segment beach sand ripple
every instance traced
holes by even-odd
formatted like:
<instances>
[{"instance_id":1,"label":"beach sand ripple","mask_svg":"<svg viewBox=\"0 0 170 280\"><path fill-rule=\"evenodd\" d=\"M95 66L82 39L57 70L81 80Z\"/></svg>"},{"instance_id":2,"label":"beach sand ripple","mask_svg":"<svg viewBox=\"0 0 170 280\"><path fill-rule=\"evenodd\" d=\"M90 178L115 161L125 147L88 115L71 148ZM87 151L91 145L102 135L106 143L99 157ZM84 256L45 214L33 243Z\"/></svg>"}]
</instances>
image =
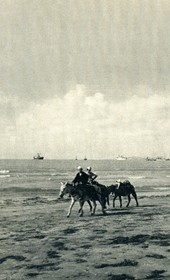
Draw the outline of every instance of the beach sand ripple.
<instances>
[{"instance_id":1,"label":"beach sand ripple","mask_svg":"<svg viewBox=\"0 0 170 280\"><path fill-rule=\"evenodd\" d=\"M84 217L78 217L78 202L75 206L69 219L66 217L68 208L70 203L68 199L61 201L55 199L50 199L39 196L35 197L8 198L0 202L1 213L0 218L1 225L0 232L0 247L1 251L0 264L0 280L25 280L29 279L44 280L68 279L123 280L134 280L155 279L170 280L169 254L170 250L170 212L169 197L163 196L148 196L139 197L140 206L136 208L133 199L131 205L128 209L124 207L121 210L118 206L114 209L110 208L107 209L108 215L103 217L98 203L95 216L90 216L88 203L84 205Z\"/></svg>"}]
</instances>

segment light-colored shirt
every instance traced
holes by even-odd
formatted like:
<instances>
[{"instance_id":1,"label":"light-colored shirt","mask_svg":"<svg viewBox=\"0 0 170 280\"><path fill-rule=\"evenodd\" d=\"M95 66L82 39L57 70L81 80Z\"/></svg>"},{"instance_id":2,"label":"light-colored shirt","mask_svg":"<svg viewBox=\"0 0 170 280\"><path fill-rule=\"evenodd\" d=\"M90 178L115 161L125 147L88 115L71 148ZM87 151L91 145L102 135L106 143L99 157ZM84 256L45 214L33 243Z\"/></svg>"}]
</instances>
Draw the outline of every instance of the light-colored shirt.
<instances>
[{"instance_id":1,"label":"light-colored shirt","mask_svg":"<svg viewBox=\"0 0 170 280\"><path fill-rule=\"evenodd\" d=\"M89 180L88 180L90 183L94 181L97 177L97 175L91 171L87 171L87 175L89 176Z\"/></svg>"}]
</instances>

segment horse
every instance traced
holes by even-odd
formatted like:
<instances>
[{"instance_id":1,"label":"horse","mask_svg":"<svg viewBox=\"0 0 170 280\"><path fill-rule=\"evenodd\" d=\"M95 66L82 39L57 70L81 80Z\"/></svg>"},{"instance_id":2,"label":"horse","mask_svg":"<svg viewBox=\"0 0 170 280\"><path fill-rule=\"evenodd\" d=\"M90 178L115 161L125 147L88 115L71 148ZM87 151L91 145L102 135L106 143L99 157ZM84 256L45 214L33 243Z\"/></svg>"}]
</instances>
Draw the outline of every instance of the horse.
<instances>
[{"instance_id":1,"label":"horse","mask_svg":"<svg viewBox=\"0 0 170 280\"><path fill-rule=\"evenodd\" d=\"M71 197L71 202L67 215L67 217L70 217L71 213L71 211L76 201L79 201L80 207L79 211L78 211L80 214L80 216L83 216L83 206L85 201L87 201L90 207L91 215L93 215L95 214L96 206L97 206L96 201L99 201L100 205L101 203L102 212L105 216L106 215L105 208L105 196L102 194L96 191L95 187L92 185L78 185L76 186L68 182L64 183L61 182L61 184L59 196L61 199L65 194L69 194ZM92 208L91 202L89 201L92 201L94 207Z\"/></svg>"},{"instance_id":2,"label":"horse","mask_svg":"<svg viewBox=\"0 0 170 280\"><path fill-rule=\"evenodd\" d=\"M106 201L109 207L110 203L109 202L109 194L106 186L97 182L98 181L94 181L91 183L92 187L93 185L95 189L99 196L100 195L103 197L105 205L105 209L107 208L106 205Z\"/></svg>"},{"instance_id":3,"label":"horse","mask_svg":"<svg viewBox=\"0 0 170 280\"><path fill-rule=\"evenodd\" d=\"M113 185L113 184L107 187L108 193L114 193L113 204L113 209L115 206L115 201L117 197L119 197L120 205L121 208L122 206L122 196L128 196L128 202L126 206L127 207L129 206L131 199L131 193L134 198L136 202L136 206L138 207L139 205L137 195L135 189L135 188L128 180L123 182L121 182L119 188L117 184L115 185Z\"/></svg>"}]
</instances>

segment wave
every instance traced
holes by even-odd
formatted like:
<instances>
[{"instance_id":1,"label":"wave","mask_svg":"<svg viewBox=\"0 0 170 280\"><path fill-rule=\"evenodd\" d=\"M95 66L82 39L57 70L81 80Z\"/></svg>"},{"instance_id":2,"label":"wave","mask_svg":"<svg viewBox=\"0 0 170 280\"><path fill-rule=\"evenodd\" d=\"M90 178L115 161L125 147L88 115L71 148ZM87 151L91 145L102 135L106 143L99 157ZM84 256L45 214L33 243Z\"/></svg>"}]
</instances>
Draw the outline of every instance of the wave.
<instances>
[{"instance_id":1,"label":"wave","mask_svg":"<svg viewBox=\"0 0 170 280\"><path fill-rule=\"evenodd\" d=\"M8 170L0 170L0 174L7 174L11 171Z\"/></svg>"},{"instance_id":2,"label":"wave","mask_svg":"<svg viewBox=\"0 0 170 280\"><path fill-rule=\"evenodd\" d=\"M8 178L12 175L8 174L11 172L8 170L0 170L0 178Z\"/></svg>"},{"instance_id":3,"label":"wave","mask_svg":"<svg viewBox=\"0 0 170 280\"><path fill-rule=\"evenodd\" d=\"M50 173L45 175L56 176L61 176L59 177L64 176L62 177L68 176L68 173Z\"/></svg>"},{"instance_id":4,"label":"wave","mask_svg":"<svg viewBox=\"0 0 170 280\"><path fill-rule=\"evenodd\" d=\"M146 178L146 176L128 176L129 179L142 179Z\"/></svg>"},{"instance_id":5,"label":"wave","mask_svg":"<svg viewBox=\"0 0 170 280\"><path fill-rule=\"evenodd\" d=\"M0 178L9 178L10 177L9 173L8 175L4 175L0 174Z\"/></svg>"},{"instance_id":6,"label":"wave","mask_svg":"<svg viewBox=\"0 0 170 280\"><path fill-rule=\"evenodd\" d=\"M70 176L69 173L65 173L55 172L52 173L47 171L44 172L40 171L31 171L29 172L12 172L12 176L15 177L21 177L25 178L30 177L50 177L48 176L55 177L66 177ZM5 174L7 173L2 173Z\"/></svg>"},{"instance_id":7,"label":"wave","mask_svg":"<svg viewBox=\"0 0 170 280\"><path fill-rule=\"evenodd\" d=\"M152 189L159 190L169 190L170 188L166 187L155 187Z\"/></svg>"},{"instance_id":8,"label":"wave","mask_svg":"<svg viewBox=\"0 0 170 280\"><path fill-rule=\"evenodd\" d=\"M18 193L23 192L23 193L27 192L31 194L32 193L52 193L50 194L56 193L54 194L58 193L59 189L60 188L52 187L48 187L50 188L46 187L47 188L40 187L36 187L36 188L33 186L6 186L8 187L4 187L0 188L0 192L14 192Z\"/></svg>"}]
</instances>

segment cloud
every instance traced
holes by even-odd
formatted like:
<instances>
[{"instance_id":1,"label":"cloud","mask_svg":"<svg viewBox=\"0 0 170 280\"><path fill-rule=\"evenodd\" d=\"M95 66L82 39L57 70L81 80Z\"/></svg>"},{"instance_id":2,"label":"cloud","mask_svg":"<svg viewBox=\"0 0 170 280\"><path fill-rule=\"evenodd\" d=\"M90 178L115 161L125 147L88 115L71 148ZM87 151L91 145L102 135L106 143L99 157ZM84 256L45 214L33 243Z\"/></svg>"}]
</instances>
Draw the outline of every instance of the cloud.
<instances>
[{"instance_id":1,"label":"cloud","mask_svg":"<svg viewBox=\"0 0 170 280\"><path fill-rule=\"evenodd\" d=\"M170 4L169 0L159 1L137 1L133 0L125 1L104 1L92 0L80 1L76 0L68 1L21 1L2 1L0 24L1 37L0 50L1 67L0 72L1 77L0 108L1 112L0 125L1 132L0 145L3 147L1 157L30 157L34 152L41 151L49 157L60 157L65 158L85 155L96 158L103 157L108 158L120 153L128 155L145 155L159 153L169 154L170 101L169 97L170 79L169 75L170 67L170 62L169 42L170 38L169 19ZM76 87L73 91L68 89Z\"/></svg>"},{"instance_id":2,"label":"cloud","mask_svg":"<svg viewBox=\"0 0 170 280\"><path fill-rule=\"evenodd\" d=\"M9 130L9 127L4 128L6 138L11 137L12 145L7 148L7 139L4 138L6 150L20 157L23 153L27 157L38 151L44 153L50 158L74 158L75 156L82 157L86 155L91 158L111 158L120 153L126 154L127 156L136 155L140 155L170 153L169 145L163 146L170 136L169 128L170 126L170 97L155 93L145 88L150 93L147 97L141 93L144 89L139 87L133 96L121 102L107 100L103 93L98 92L90 94L84 85L78 85L75 89L70 91L62 98L58 97L57 95L41 104L33 104L15 118L15 124Z\"/></svg>"},{"instance_id":3,"label":"cloud","mask_svg":"<svg viewBox=\"0 0 170 280\"><path fill-rule=\"evenodd\" d=\"M1 3L0 32L0 56L1 66L0 71L1 87L4 91L14 95L18 95L21 99L39 102L52 97L55 91L62 96L69 89L79 83L85 84L90 88L108 95L116 88L115 98L127 98L126 94L127 88L130 88L129 93L130 95L132 87L141 83L153 88L161 89L170 88L170 54L169 50L170 40L170 19L169 15L170 9L170 4L169 0L141 1L132 0L106 1L92 0L81 1L77 0L67 1L43 0L29 1L8 0Z\"/></svg>"}]
</instances>

